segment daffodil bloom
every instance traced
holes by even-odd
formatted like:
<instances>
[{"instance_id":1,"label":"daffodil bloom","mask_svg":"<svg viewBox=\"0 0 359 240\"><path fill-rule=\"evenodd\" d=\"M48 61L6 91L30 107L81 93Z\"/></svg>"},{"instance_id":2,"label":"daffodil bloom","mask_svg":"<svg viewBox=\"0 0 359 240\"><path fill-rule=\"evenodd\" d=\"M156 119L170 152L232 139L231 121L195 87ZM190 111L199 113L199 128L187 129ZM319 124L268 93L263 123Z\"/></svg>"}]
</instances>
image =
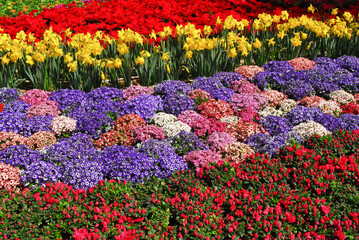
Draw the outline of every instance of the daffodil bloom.
<instances>
[{"instance_id":1,"label":"daffodil bloom","mask_svg":"<svg viewBox=\"0 0 359 240\"><path fill-rule=\"evenodd\" d=\"M338 13L338 8L334 8L336 9L332 9L331 14L332 15L337 15Z\"/></svg>"},{"instance_id":2,"label":"daffodil bloom","mask_svg":"<svg viewBox=\"0 0 359 240\"><path fill-rule=\"evenodd\" d=\"M315 11L315 9L311 3L310 6L308 8L308 12L314 13Z\"/></svg>"},{"instance_id":3,"label":"daffodil bloom","mask_svg":"<svg viewBox=\"0 0 359 240\"><path fill-rule=\"evenodd\" d=\"M154 30L152 28L151 34L148 36L152 39L156 39L157 36Z\"/></svg>"},{"instance_id":4,"label":"daffodil bloom","mask_svg":"<svg viewBox=\"0 0 359 240\"><path fill-rule=\"evenodd\" d=\"M32 66L32 65L36 64L35 63L33 59L30 55L26 55L26 63Z\"/></svg>"},{"instance_id":5,"label":"daffodil bloom","mask_svg":"<svg viewBox=\"0 0 359 240\"><path fill-rule=\"evenodd\" d=\"M211 26L205 25L203 31L204 34L206 35L210 35L212 33L212 29Z\"/></svg>"},{"instance_id":6,"label":"daffodil bloom","mask_svg":"<svg viewBox=\"0 0 359 240\"><path fill-rule=\"evenodd\" d=\"M168 27L164 27L164 32L165 32L167 36L171 35L173 30L172 29L171 27L167 26Z\"/></svg>"},{"instance_id":7,"label":"daffodil bloom","mask_svg":"<svg viewBox=\"0 0 359 240\"><path fill-rule=\"evenodd\" d=\"M75 62L71 62L67 64L67 68L68 67L70 72L75 72L77 69L77 61L73 61Z\"/></svg>"},{"instance_id":8,"label":"daffodil bloom","mask_svg":"<svg viewBox=\"0 0 359 240\"><path fill-rule=\"evenodd\" d=\"M302 42L299 38L293 37L295 38L291 38L290 40L292 43L294 47L300 46Z\"/></svg>"},{"instance_id":9,"label":"daffodil bloom","mask_svg":"<svg viewBox=\"0 0 359 240\"><path fill-rule=\"evenodd\" d=\"M289 16L289 13L286 11L281 11L281 15L280 15L283 21L284 20L288 20Z\"/></svg>"},{"instance_id":10,"label":"daffodil bloom","mask_svg":"<svg viewBox=\"0 0 359 240\"><path fill-rule=\"evenodd\" d=\"M305 32L301 32L301 37L303 40L307 39L308 34L304 33Z\"/></svg>"},{"instance_id":11,"label":"daffodil bloom","mask_svg":"<svg viewBox=\"0 0 359 240\"><path fill-rule=\"evenodd\" d=\"M7 55L4 55L1 60L2 65L4 65L7 64L5 65L9 64L10 60Z\"/></svg>"},{"instance_id":12,"label":"daffodil bloom","mask_svg":"<svg viewBox=\"0 0 359 240\"><path fill-rule=\"evenodd\" d=\"M141 56L144 57L150 57L151 55L148 51L144 50L143 49L140 53Z\"/></svg>"},{"instance_id":13,"label":"daffodil bloom","mask_svg":"<svg viewBox=\"0 0 359 240\"><path fill-rule=\"evenodd\" d=\"M170 73L172 69L170 68L169 64L166 64L166 70L169 74Z\"/></svg>"},{"instance_id":14,"label":"daffodil bloom","mask_svg":"<svg viewBox=\"0 0 359 240\"><path fill-rule=\"evenodd\" d=\"M101 73L101 80L106 80L106 77L104 73L102 71Z\"/></svg>"},{"instance_id":15,"label":"daffodil bloom","mask_svg":"<svg viewBox=\"0 0 359 240\"><path fill-rule=\"evenodd\" d=\"M222 23L222 18L221 20L218 16L216 20L216 25L221 25Z\"/></svg>"},{"instance_id":16,"label":"daffodil bloom","mask_svg":"<svg viewBox=\"0 0 359 240\"><path fill-rule=\"evenodd\" d=\"M286 34L285 35L284 31L279 31L277 35L278 38L283 39Z\"/></svg>"},{"instance_id":17,"label":"daffodil bloom","mask_svg":"<svg viewBox=\"0 0 359 240\"><path fill-rule=\"evenodd\" d=\"M266 40L268 41L268 45L270 45L274 46L275 44L274 38L270 38L272 39Z\"/></svg>"},{"instance_id":18,"label":"daffodil bloom","mask_svg":"<svg viewBox=\"0 0 359 240\"><path fill-rule=\"evenodd\" d=\"M116 58L113 63L113 64L115 68L121 68L122 66L122 60L118 58Z\"/></svg>"},{"instance_id":19,"label":"daffodil bloom","mask_svg":"<svg viewBox=\"0 0 359 240\"><path fill-rule=\"evenodd\" d=\"M230 58L234 58L238 55L237 54L236 48L231 48L228 52L228 53L227 57Z\"/></svg>"},{"instance_id":20,"label":"daffodil bloom","mask_svg":"<svg viewBox=\"0 0 359 240\"><path fill-rule=\"evenodd\" d=\"M193 52L191 51L187 51L185 55L185 56L187 59L191 59L193 55Z\"/></svg>"},{"instance_id":21,"label":"daffodil bloom","mask_svg":"<svg viewBox=\"0 0 359 240\"><path fill-rule=\"evenodd\" d=\"M143 65L145 61L144 58L145 57L140 56L138 57L137 57L135 61L136 65Z\"/></svg>"},{"instance_id":22,"label":"daffodil bloom","mask_svg":"<svg viewBox=\"0 0 359 240\"><path fill-rule=\"evenodd\" d=\"M253 47L256 47L254 48L260 49L262 45L261 41L257 38L256 39L254 43L253 42Z\"/></svg>"},{"instance_id":23,"label":"daffodil bloom","mask_svg":"<svg viewBox=\"0 0 359 240\"><path fill-rule=\"evenodd\" d=\"M354 19L350 12L345 12L343 15L344 18L347 22L351 23Z\"/></svg>"},{"instance_id":24,"label":"daffodil bloom","mask_svg":"<svg viewBox=\"0 0 359 240\"><path fill-rule=\"evenodd\" d=\"M168 61L170 58L169 54L171 53L167 52L165 53L163 53L161 59L162 60Z\"/></svg>"}]
</instances>

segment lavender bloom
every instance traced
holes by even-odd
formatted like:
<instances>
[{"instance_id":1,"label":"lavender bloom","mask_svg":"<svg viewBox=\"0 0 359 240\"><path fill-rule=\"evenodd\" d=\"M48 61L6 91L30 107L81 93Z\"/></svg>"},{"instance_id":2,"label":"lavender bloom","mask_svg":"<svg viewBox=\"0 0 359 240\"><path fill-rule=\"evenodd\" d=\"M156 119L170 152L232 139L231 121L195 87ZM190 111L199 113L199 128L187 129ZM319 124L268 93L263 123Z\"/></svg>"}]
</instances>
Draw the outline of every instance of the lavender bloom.
<instances>
[{"instance_id":1,"label":"lavender bloom","mask_svg":"<svg viewBox=\"0 0 359 240\"><path fill-rule=\"evenodd\" d=\"M114 145L107 148L103 150L100 154L101 155L100 160L104 165L103 170L104 175L111 179L114 179L130 181L134 183L143 182L151 178L156 172L160 172L159 166L155 166L155 163L159 161L154 158L146 155L146 154L136 151L136 149L130 147Z\"/></svg>"},{"instance_id":2,"label":"lavender bloom","mask_svg":"<svg viewBox=\"0 0 359 240\"><path fill-rule=\"evenodd\" d=\"M291 123L291 124L295 125L312 120L324 114L317 108L308 107L297 105L291 111L285 115L286 119L287 117Z\"/></svg>"},{"instance_id":3,"label":"lavender bloom","mask_svg":"<svg viewBox=\"0 0 359 240\"><path fill-rule=\"evenodd\" d=\"M332 72L341 67L332 59L328 57L317 57L317 58L313 60L316 64L319 69L319 67L329 72Z\"/></svg>"},{"instance_id":4,"label":"lavender bloom","mask_svg":"<svg viewBox=\"0 0 359 240\"><path fill-rule=\"evenodd\" d=\"M154 171L154 176L161 178L165 178L172 174L175 171L185 170L189 168L188 167L184 159L176 154L174 149L165 141L155 140L151 139L144 142L139 146L138 151L144 153L148 156L157 159L156 165L157 167L155 173Z\"/></svg>"},{"instance_id":5,"label":"lavender bloom","mask_svg":"<svg viewBox=\"0 0 359 240\"><path fill-rule=\"evenodd\" d=\"M189 152L199 150L207 150L209 149L207 145L202 142L201 141L194 133L190 132L181 131L180 133L171 138L167 139L167 141L171 146L174 150L177 155L182 156L187 155Z\"/></svg>"},{"instance_id":6,"label":"lavender bloom","mask_svg":"<svg viewBox=\"0 0 359 240\"><path fill-rule=\"evenodd\" d=\"M54 116L48 115L44 116L35 116L30 118L26 120L23 129L23 136L28 137L29 137L33 134L39 131L51 131L51 124L53 117Z\"/></svg>"},{"instance_id":7,"label":"lavender bloom","mask_svg":"<svg viewBox=\"0 0 359 240\"><path fill-rule=\"evenodd\" d=\"M299 100L307 96L311 96L315 95L315 91L311 84L309 83L307 83L302 80L287 80L282 86L281 92L282 90L282 92L295 100Z\"/></svg>"},{"instance_id":8,"label":"lavender bloom","mask_svg":"<svg viewBox=\"0 0 359 240\"><path fill-rule=\"evenodd\" d=\"M284 133L289 132L292 128L293 127L288 118L270 115L270 116L265 117L260 119L259 123L260 123L271 136L275 136Z\"/></svg>"},{"instance_id":9,"label":"lavender bloom","mask_svg":"<svg viewBox=\"0 0 359 240\"><path fill-rule=\"evenodd\" d=\"M253 82L262 90L269 89L276 90L280 90L282 86L285 82L282 78L282 74L278 72L260 72L253 78Z\"/></svg>"},{"instance_id":10,"label":"lavender bloom","mask_svg":"<svg viewBox=\"0 0 359 240\"><path fill-rule=\"evenodd\" d=\"M324 114L314 118L314 121L317 122L323 126L329 131L334 132L340 129L344 129L344 130L348 128L348 124L345 122L340 119L342 118L338 118L330 114Z\"/></svg>"},{"instance_id":11,"label":"lavender bloom","mask_svg":"<svg viewBox=\"0 0 359 240\"><path fill-rule=\"evenodd\" d=\"M229 88L231 86L231 82L235 81L239 81L239 80L243 79L242 75L238 73L232 72L220 72L215 74L211 77L214 78L219 79L221 83L222 83L224 87Z\"/></svg>"},{"instance_id":12,"label":"lavender bloom","mask_svg":"<svg viewBox=\"0 0 359 240\"><path fill-rule=\"evenodd\" d=\"M168 96L164 99L163 104L163 108L164 112L169 114L178 115L187 110L191 110L195 109L196 105L194 101L195 100L190 99L187 95L171 95L173 96Z\"/></svg>"},{"instance_id":13,"label":"lavender bloom","mask_svg":"<svg viewBox=\"0 0 359 240\"><path fill-rule=\"evenodd\" d=\"M355 115L347 113L340 116L340 120L344 122L347 126L347 128L342 130L346 130L351 131L359 129L359 115Z\"/></svg>"},{"instance_id":14,"label":"lavender bloom","mask_svg":"<svg viewBox=\"0 0 359 240\"><path fill-rule=\"evenodd\" d=\"M39 161L35 162L34 162L27 166L25 170L21 172L21 175L20 175L22 183L26 186L30 185L34 185L36 187L41 185L47 182L52 182L54 183L60 181L60 180L62 176L60 172L58 167L51 162Z\"/></svg>"},{"instance_id":15,"label":"lavender bloom","mask_svg":"<svg viewBox=\"0 0 359 240\"><path fill-rule=\"evenodd\" d=\"M160 84L154 86L155 94L158 95L159 95L164 98L167 96L173 95L176 94L187 94L191 91L193 90L191 86L191 85L179 80L167 80Z\"/></svg>"},{"instance_id":16,"label":"lavender bloom","mask_svg":"<svg viewBox=\"0 0 359 240\"><path fill-rule=\"evenodd\" d=\"M8 104L5 105L3 110L4 114L5 112L10 113L27 113L27 111L30 106L31 105L23 101L13 101Z\"/></svg>"},{"instance_id":17,"label":"lavender bloom","mask_svg":"<svg viewBox=\"0 0 359 240\"><path fill-rule=\"evenodd\" d=\"M121 89L116 88L112 87L102 87L94 89L87 93L88 97L96 102L101 101L121 101L123 97L123 93Z\"/></svg>"},{"instance_id":18,"label":"lavender bloom","mask_svg":"<svg viewBox=\"0 0 359 240\"><path fill-rule=\"evenodd\" d=\"M26 120L26 115L25 113L9 112L1 112L0 115L0 131L12 132L20 134L22 134L24 126L25 118Z\"/></svg>"},{"instance_id":19,"label":"lavender bloom","mask_svg":"<svg viewBox=\"0 0 359 240\"><path fill-rule=\"evenodd\" d=\"M49 97L49 100L57 101L59 105L59 109L66 112L70 111L76 107L80 102L84 100L87 101L88 99L88 95L84 92L80 90L72 89L61 89L51 93Z\"/></svg>"},{"instance_id":20,"label":"lavender bloom","mask_svg":"<svg viewBox=\"0 0 359 240\"><path fill-rule=\"evenodd\" d=\"M209 93L210 93L214 90L220 88L224 88L224 86L221 81L220 79L216 78L200 77L196 77L191 84L192 88L195 89L200 89Z\"/></svg>"},{"instance_id":21,"label":"lavender bloom","mask_svg":"<svg viewBox=\"0 0 359 240\"><path fill-rule=\"evenodd\" d=\"M339 66L348 70L356 77L358 77L359 75L359 60L357 57L353 56L346 56L344 55L334 60L334 62L338 64Z\"/></svg>"},{"instance_id":22,"label":"lavender bloom","mask_svg":"<svg viewBox=\"0 0 359 240\"><path fill-rule=\"evenodd\" d=\"M0 88L0 103L6 104L5 105L10 103L10 102L18 100L20 93L20 91L19 90L15 88L11 89L12 88L2 87L4 88Z\"/></svg>"},{"instance_id":23,"label":"lavender bloom","mask_svg":"<svg viewBox=\"0 0 359 240\"><path fill-rule=\"evenodd\" d=\"M27 145L13 145L0 152L0 161L12 166L18 167L22 169L24 169L24 168L32 163L43 160L44 156L38 151L30 149Z\"/></svg>"},{"instance_id":24,"label":"lavender bloom","mask_svg":"<svg viewBox=\"0 0 359 240\"><path fill-rule=\"evenodd\" d=\"M217 88L219 89L215 89L210 92L211 97L216 99L219 100L223 100L227 102L229 101L234 94L235 93L234 90L227 88Z\"/></svg>"},{"instance_id":25,"label":"lavender bloom","mask_svg":"<svg viewBox=\"0 0 359 240\"><path fill-rule=\"evenodd\" d=\"M130 101L126 101L125 104L125 108L126 114L130 114L131 113L136 114L140 116L147 122L149 122L151 118L155 115L156 112L163 111L163 101L160 96L146 95L141 95L136 98Z\"/></svg>"},{"instance_id":26,"label":"lavender bloom","mask_svg":"<svg viewBox=\"0 0 359 240\"><path fill-rule=\"evenodd\" d=\"M289 62L285 61L275 61L273 60L263 65L262 68L269 72L285 72L294 71L294 67Z\"/></svg>"},{"instance_id":27,"label":"lavender bloom","mask_svg":"<svg viewBox=\"0 0 359 240\"><path fill-rule=\"evenodd\" d=\"M315 91L316 95L323 97L328 97L331 92L335 91L340 89L340 88L333 80L328 72L321 68L315 68L308 70L305 74L304 81L311 84Z\"/></svg>"},{"instance_id":28,"label":"lavender bloom","mask_svg":"<svg viewBox=\"0 0 359 240\"><path fill-rule=\"evenodd\" d=\"M79 132L86 133L90 135L95 139L99 138L101 134L108 131L113 127L114 123L113 119L110 118L110 117L103 113L93 111L95 112L75 112L68 114L68 117L70 117L78 121L77 122L77 123L75 132Z\"/></svg>"},{"instance_id":29,"label":"lavender bloom","mask_svg":"<svg viewBox=\"0 0 359 240\"><path fill-rule=\"evenodd\" d=\"M358 93L359 91L359 79L358 77L354 77L352 73L345 69L341 69L339 68L332 73L332 77L333 81L334 82L342 89L352 94Z\"/></svg>"}]
</instances>

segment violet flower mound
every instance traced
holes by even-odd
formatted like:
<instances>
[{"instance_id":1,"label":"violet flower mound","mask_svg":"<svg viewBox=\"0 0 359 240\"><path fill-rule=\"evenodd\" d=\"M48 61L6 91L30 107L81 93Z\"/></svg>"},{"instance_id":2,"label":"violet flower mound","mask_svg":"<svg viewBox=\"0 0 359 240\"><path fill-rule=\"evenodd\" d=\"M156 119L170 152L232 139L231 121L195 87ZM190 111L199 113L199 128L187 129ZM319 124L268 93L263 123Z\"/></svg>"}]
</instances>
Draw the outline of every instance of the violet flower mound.
<instances>
[{"instance_id":1,"label":"violet flower mound","mask_svg":"<svg viewBox=\"0 0 359 240\"><path fill-rule=\"evenodd\" d=\"M178 115L187 110L194 110L196 106L195 101L191 99L186 95L171 95L173 96L168 96L164 99L163 104L163 108L164 112L169 114Z\"/></svg>"},{"instance_id":2,"label":"violet flower mound","mask_svg":"<svg viewBox=\"0 0 359 240\"><path fill-rule=\"evenodd\" d=\"M154 176L161 178L165 178L169 176L174 172L188 169L188 167L183 158L183 157L177 155L175 151L170 144L163 140L163 141L150 139L144 142L138 147L138 151L144 153L149 157L155 158L157 160L155 165L157 170L154 172Z\"/></svg>"},{"instance_id":3,"label":"violet flower mound","mask_svg":"<svg viewBox=\"0 0 359 240\"><path fill-rule=\"evenodd\" d=\"M357 57L353 56L342 56L338 58L333 61L338 64L341 67L350 71L356 77L358 77L359 75L359 60Z\"/></svg>"},{"instance_id":4,"label":"violet flower mound","mask_svg":"<svg viewBox=\"0 0 359 240\"><path fill-rule=\"evenodd\" d=\"M43 116L37 115L26 120L24 124L23 132L23 136L28 137L29 137L37 132L42 131L51 131L51 125L53 118L53 116L49 115Z\"/></svg>"},{"instance_id":5,"label":"violet flower mound","mask_svg":"<svg viewBox=\"0 0 359 240\"><path fill-rule=\"evenodd\" d=\"M151 121L150 120L155 114L157 112L163 111L163 101L160 96L146 95L140 95L140 96L130 101L125 101L126 110L125 114L136 114L140 116L147 122Z\"/></svg>"},{"instance_id":6,"label":"violet flower mound","mask_svg":"<svg viewBox=\"0 0 359 240\"><path fill-rule=\"evenodd\" d=\"M26 114L24 113L10 112L6 112L4 111L0 113L0 131L12 132L20 134L24 133L23 132L24 123L26 118Z\"/></svg>"},{"instance_id":7,"label":"violet flower mound","mask_svg":"<svg viewBox=\"0 0 359 240\"><path fill-rule=\"evenodd\" d=\"M175 136L168 139L167 140L167 141L171 146L174 150L177 155L182 156L187 155L189 152L199 150L207 150L209 149L207 145L200 140L194 133L182 131L176 135Z\"/></svg>"},{"instance_id":8,"label":"violet flower mound","mask_svg":"<svg viewBox=\"0 0 359 240\"><path fill-rule=\"evenodd\" d=\"M105 100L106 101L121 101L123 97L123 93L121 89L116 88L112 87L102 87L94 89L87 93L88 97L96 102Z\"/></svg>"},{"instance_id":9,"label":"violet flower mound","mask_svg":"<svg viewBox=\"0 0 359 240\"><path fill-rule=\"evenodd\" d=\"M155 95L159 95L164 99L168 96L179 94L187 94L194 89L193 88L193 87L187 83L184 82L179 80L167 80L162 83L157 85L154 87Z\"/></svg>"},{"instance_id":10,"label":"violet flower mound","mask_svg":"<svg viewBox=\"0 0 359 240\"><path fill-rule=\"evenodd\" d=\"M196 77L191 84L192 88L195 89L200 89L211 94L211 97L213 91L220 88L224 88L224 86L219 78L207 77Z\"/></svg>"},{"instance_id":11,"label":"violet flower mound","mask_svg":"<svg viewBox=\"0 0 359 240\"><path fill-rule=\"evenodd\" d=\"M324 113L321 112L320 109L316 108L301 106L297 105L291 111L285 115L286 119L287 117L291 123L291 124L296 125L307 121L312 120L324 114Z\"/></svg>"},{"instance_id":12,"label":"violet flower mound","mask_svg":"<svg viewBox=\"0 0 359 240\"><path fill-rule=\"evenodd\" d=\"M21 101L16 101L18 100L14 101L13 101L5 105L3 111L1 112L6 113L27 113L27 111L30 106L28 103Z\"/></svg>"},{"instance_id":13,"label":"violet flower mound","mask_svg":"<svg viewBox=\"0 0 359 240\"><path fill-rule=\"evenodd\" d=\"M85 100L86 102L88 99L88 95L84 92L80 90L72 89L62 89L55 91L50 94L49 99L50 100L56 101L59 105L59 110L67 112L73 110L80 102Z\"/></svg>"},{"instance_id":14,"label":"violet flower mound","mask_svg":"<svg viewBox=\"0 0 359 240\"><path fill-rule=\"evenodd\" d=\"M19 89L3 87L4 88L0 88L0 103L7 104L13 101L15 101L19 99L20 93Z\"/></svg>"},{"instance_id":15,"label":"violet flower mound","mask_svg":"<svg viewBox=\"0 0 359 240\"><path fill-rule=\"evenodd\" d=\"M161 175L161 171L160 167L155 164L159 161L152 157L148 156L142 152L138 152L135 148L131 147L121 146L115 145L107 148L103 150L100 154L100 161L103 165L102 169L104 176L110 179L114 179L130 181L134 183L143 182L149 180L153 176L157 175Z\"/></svg>"},{"instance_id":16,"label":"violet flower mound","mask_svg":"<svg viewBox=\"0 0 359 240\"><path fill-rule=\"evenodd\" d=\"M224 87L228 88L230 87L232 82L235 81L241 81L239 80L244 79L241 74L233 72L220 72L213 75L212 78L214 78L218 79L222 83Z\"/></svg>"},{"instance_id":17,"label":"violet flower mound","mask_svg":"<svg viewBox=\"0 0 359 240\"><path fill-rule=\"evenodd\" d=\"M271 136L275 136L284 133L289 132L292 128L293 127L288 118L275 116L271 115L264 118L261 118L259 122Z\"/></svg>"},{"instance_id":18,"label":"violet flower mound","mask_svg":"<svg viewBox=\"0 0 359 240\"><path fill-rule=\"evenodd\" d=\"M282 79L281 73L277 72L271 72L265 71L267 72L260 72L254 77L252 81L262 90L268 89L277 90L281 90L282 85L285 83L284 79Z\"/></svg>"},{"instance_id":19,"label":"violet flower mound","mask_svg":"<svg viewBox=\"0 0 359 240\"><path fill-rule=\"evenodd\" d=\"M38 161L26 166L25 170L21 172L20 177L21 177L21 181L24 185L25 186L30 186L35 187L40 186L47 182L51 182L55 183L60 181L62 177L62 175L60 172L60 168L53 163L52 162Z\"/></svg>"},{"instance_id":20,"label":"violet flower mound","mask_svg":"<svg viewBox=\"0 0 359 240\"><path fill-rule=\"evenodd\" d=\"M35 162L40 161L44 159L44 155L42 154L38 151L30 149L27 145L13 145L0 152L0 161L12 166L19 167L20 169L24 169L29 165Z\"/></svg>"},{"instance_id":21,"label":"violet flower mound","mask_svg":"<svg viewBox=\"0 0 359 240\"><path fill-rule=\"evenodd\" d=\"M294 66L289 63L290 62L284 61L277 61L273 60L263 65L262 68L269 72L277 72L282 73L292 71L294 71Z\"/></svg>"}]
</instances>

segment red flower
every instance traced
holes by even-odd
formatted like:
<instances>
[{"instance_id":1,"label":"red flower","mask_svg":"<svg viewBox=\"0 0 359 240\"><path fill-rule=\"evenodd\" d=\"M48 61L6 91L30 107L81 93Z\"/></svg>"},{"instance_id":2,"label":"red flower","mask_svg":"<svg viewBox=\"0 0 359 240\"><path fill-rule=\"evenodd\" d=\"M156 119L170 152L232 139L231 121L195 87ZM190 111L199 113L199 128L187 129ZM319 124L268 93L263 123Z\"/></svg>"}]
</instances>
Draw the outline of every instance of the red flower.
<instances>
[{"instance_id":1,"label":"red flower","mask_svg":"<svg viewBox=\"0 0 359 240\"><path fill-rule=\"evenodd\" d=\"M321 205L321 208L324 214L329 214L330 212L330 207L325 205Z\"/></svg>"},{"instance_id":2,"label":"red flower","mask_svg":"<svg viewBox=\"0 0 359 240\"><path fill-rule=\"evenodd\" d=\"M285 212L284 214L286 217L288 222L290 223L294 223L296 221L296 217L290 212Z\"/></svg>"}]
</instances>

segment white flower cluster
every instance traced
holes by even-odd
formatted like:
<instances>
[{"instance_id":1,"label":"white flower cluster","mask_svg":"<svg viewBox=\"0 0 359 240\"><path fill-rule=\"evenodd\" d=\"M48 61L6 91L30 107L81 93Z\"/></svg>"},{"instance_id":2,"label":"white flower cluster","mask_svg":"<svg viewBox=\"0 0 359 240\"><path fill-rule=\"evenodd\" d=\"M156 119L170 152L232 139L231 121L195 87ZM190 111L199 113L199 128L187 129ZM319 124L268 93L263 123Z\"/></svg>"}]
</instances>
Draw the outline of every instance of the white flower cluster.
<instances>
[{"instance_id":1,"label":"white flower cluster","mask_svg":"<svg viewBox=\"0 0 359 240\"><path fill-rule=\"evenodd\" d=\"M355 99L353 95L343 90L336 90L338 91L333 91L333 92L329 94L330 99L333 100L342 105L347 104L345 103L355 102Z\"/></svg>"},{"instance_id":2,"label":"white flower cluster","mask_svg":"<svg viewBox=\"0 0 359 240\"><path fill-rule=\"evenodd\" d=\"M220 121L221 122L226 123L232 125L233 125L237 124L240 119L238 116L233 115L231 116L226 116L221 118Z\"/></svg>"},{"instance_id":3,"label":"white flower cluster","mask_svg":"<svg viewBox=\"0 0 359 240\"><path fill-rule=\"evenodd\" d=\"M170 122L164 125L163 128L164 132L167 137L173 137L182 131L190 132L191 131L191 127L188 125L180 121L175 121L177 122Z\"/></svg>"},{"instance_id":4,"label":"white flower cluster","mask_svg":"<svg viewBox=\"0 0 359 240\"><path fill-rule=\"evenodd\" d=\"M76 127L77 120L64 116L58 116L52 119L51 128L56 135L61 135L62 133L66 133L75 131Z\"/></svg>"},{"instance_id":5,"label":"white flower cluster","mask_svg":"<svg viewBox=\"0 0 359 240\"><path fill-rule=\"evenodd\" d=\"M277 109L273 107L267 106L269 107L267 107L261 111L259 111L259 115L262 117L266 117L272 115L277 116L281 116L283 115L283 111L279 109Z\"/></svg>"},{"instance_id":6,"label":"white flower cluster","mask_svg":"<svg viewBox=\"0 0 359 240\"><path fill-rule=\"evenodd\" d=\"M160 113L156 113L151 119L150 122L153 123L158 126L162 127L168 123L172 123L176 121L177 119L178 118L174 115L165 113L166 112L158 112Z\"/></svg>"},{"instance_id":7,"label":"white flower cluster","mask_svg":"<svg viewBox=\"0 0 359 240\"><path fill-rule=\"evenodd\" d=\"M342 111L339 104L335 101L331 100L327 101L322 101L316 102L311 105L311 107L319 108L322 112L333 115L337 117L339 116Z\"/></svg>"},{"instance_id":8,"label":"white flower cluster","mask_svg":"<svg viewBox=\"0 0 359 240\"><path fill-rule=\"evenodd\" d=\"M290 112L297 104L297 102L295 100L291 99L285 99L279 103L280 109L284 114Z\"/></svg>"},{"instance_id":9,"label":"white flower cluster","mask_svg":"<svg viewBox=\"0 0 359 240\"><path fill-rule=\"evenodd\" d=\"M314 121L311 120L306 122L300 123L300 124L293 127L292 131L296 132L301 135L304 139L307 139L318 134L319 136L323 136L331 134L331 132L327 130L324 126Z\"/></svg>"}]
</instances>

